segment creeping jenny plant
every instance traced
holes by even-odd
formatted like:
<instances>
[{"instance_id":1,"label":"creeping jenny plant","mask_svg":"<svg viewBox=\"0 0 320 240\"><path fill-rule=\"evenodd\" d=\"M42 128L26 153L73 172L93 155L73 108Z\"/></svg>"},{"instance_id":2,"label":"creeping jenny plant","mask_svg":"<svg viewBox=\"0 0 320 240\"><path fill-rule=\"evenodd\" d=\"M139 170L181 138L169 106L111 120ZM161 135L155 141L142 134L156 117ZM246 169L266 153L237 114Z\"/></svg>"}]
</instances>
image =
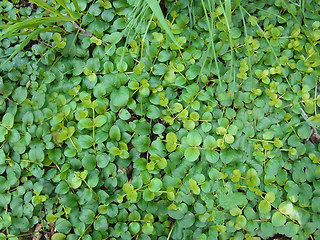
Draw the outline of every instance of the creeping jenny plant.
<instances>
[{"instance_id":1,"label":"creeping jenny plant","mask_svg":"<svg viewBox=\"0 0 320 240\"><path fill-rule=\"evenodd\" d=\"M319 111L320 35L319 2L310 0L300 1L278 0L265 1L175 0L149 1L116 0L28 1L7 0L0 3L0 66L0 206L0 239L18 239L35 233L55 239L244 239L251 240L266 239L278 234L297 240L320 239L320 182Z\"/></svg>"}]
</instances>

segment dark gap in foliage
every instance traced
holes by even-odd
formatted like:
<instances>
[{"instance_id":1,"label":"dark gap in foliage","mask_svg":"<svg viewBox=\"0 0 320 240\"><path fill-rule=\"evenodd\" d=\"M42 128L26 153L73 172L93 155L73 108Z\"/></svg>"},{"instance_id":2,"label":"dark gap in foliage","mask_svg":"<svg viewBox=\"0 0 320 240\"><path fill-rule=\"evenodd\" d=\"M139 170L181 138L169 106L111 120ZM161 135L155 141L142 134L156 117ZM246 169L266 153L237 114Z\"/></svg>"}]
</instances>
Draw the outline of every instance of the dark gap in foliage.
<instances>
[{"instance_id":1,"label":"dark gap in foliage","mask_svg":"<svg viewBox=\"0 0 320 240\"><path fill-rule=\"evenodd\" d=\"M289 238L281 234L276 234L276 235L267 239L268 240L289 240L292 238Z\"/></svg>"},{"instance_id":2,"label":"dark gap in foliage","mask_svg":"<svg viewBox=\"0 0 320 240\"><path fill-rule=\"evenodd\" d=\"M159 4L164 16L168 15L167 14L167 9L164 2L166 1L162 0L161 0Z\"/></svg>"}]
</instances>

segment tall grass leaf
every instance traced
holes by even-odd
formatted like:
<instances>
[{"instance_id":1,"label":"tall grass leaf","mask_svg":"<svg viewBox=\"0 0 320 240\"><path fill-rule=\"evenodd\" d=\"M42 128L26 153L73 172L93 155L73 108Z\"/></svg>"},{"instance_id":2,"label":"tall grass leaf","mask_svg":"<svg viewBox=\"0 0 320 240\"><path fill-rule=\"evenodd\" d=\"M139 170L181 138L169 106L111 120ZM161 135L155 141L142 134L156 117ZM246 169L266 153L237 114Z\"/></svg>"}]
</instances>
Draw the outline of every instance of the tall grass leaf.
<instances>
[{"instance_id":1,"label":"tall grass leaf","mask_svg":"<svg viewBox=\"0 0 320 240\"><path fill-rule=\"evenodd\" d=\"M274 15L275 16L281 19L286 22L287 22L287 20L279 15L274 13L270 11L268 11L262 8L257 7L253 5L247 3L243 3L243 2L241 3L247 5L245 6L249 6L251 7L267 13L268 14Z\"/></svg>"},{"instance_id":2,"label":"tall grass leaf","mask_svg":"<svg viewBox=\"0 0 320 240\"><path fill-rule=\"evenodd\" d=\"M0 25L0 29L5 29L13 25L9 24L3 24L5 25Z\"/></svg>"},{"instance_id":3,"label":"tall grass leaf","mask_svg":"<svg viewBox=\"0 0 320 240\"><path fill-rule=\"evenodd\" d=\"M275 51L270 42L264 31L257 22L254 18L252 18L254 22L254 23L262 33L270 48L275 58L276 62L280 67L281 65L279 59L276 54ZM286 75L285 74L284 70L282 73L286 81L293 91L292 86L289 81ZM243 10L242 11L246 12L246 13L249 17L251 16L249 12L241 6L239 7Z\"/></svg>"},{"instance_id":4,"label":"tall grass leaf","mask_svg":"<svg viewBox=\"0 0 320 240\"><path fill-rule=\"evenodd\" d=\"M68 21L73 21L73 18L69 17L61 16L57 17L45 17L33 19L26 20L22 22L16 23L12 25L8 28L0 33L0 41L1 41L5 38L10 37L13 32L26 28L29 28L40 25L40 24L44 24L57 22Z\"/></svg>"},{"instance_id":5,"label":"tall grass leaf","mask_svg":"<svg viewBox=\"0 0 320 240\"><path fill-rule=\"evenodd\" d=\"M252 18L254 22L254 23L259 29L262 33L268 44L275 58L276 62L279 66L281 65L279 59L276 54L274 49L271 44L265 33L260 26L256 21L254 18ZM287 77L284 71L282 71L282 74L292 91L294 91L292 86ZM241 5L240 7L249 17L251 16L249 12L245 10ZM301 106L299 102L298 101L298 105L301 109ZM295 17L294 15L293 17L298 21ZM308 122L309 125L312 123ZM303 27L302 29L304 30Z\"/></svg>"},{"instance_id":6,"label":"tall grass leaf","mask_svg":"<svg viewBox=\"0 0 320 240\"><path fill-rule=\"evenodd\" d=\"M17 20L15 20L13 19L2 15L1 18L9 22L15 23L19 21Z\"/></svg>"},{"instance_id":7,"label":"tall grass leaf","mask_svg":"<svg viewBox=\"0 0 320 240\"><path fill-rule=\"evenodd\" d=\"M225 10L227 19L229 24L231 24L232 19L231 18L231 0L225 0Z\"/></svg>"},{"instance_id":8,"label":"tall grass leaf","mask_svg":"<svg viewBox=\"0 0 320 240\"><path fill-rule=\"evenodd\" d=\"M165 19L161 9L158 2L154 0L146 0L146 1L153 12L159 21L160 25L164 28L166 32L175 44L180 48L182 48L178 42L176 40L172 32Z\"/></svg>"},{"instance_id":9,"label":"tall grass leaf","mask_svg":"<svg viewBox=\"0 0 320 240\"><path fill-rule=\"evenodd\" d=\"M154 14L153 13L148 23L147 27L143 36L142 41L145 41L145 39L147 35L148 30L151 24Z\"/></svg>"},{"instance_id":10,"label":"tall grass leaf","mask_svg":"<svg viewBox=\"0 0 320 240\"><path fill-rule=\"evenodd\" d=\"M222 3L221 0L219 0L220 6L222 10L224 16L226 20L227 29L228 31L229 41L231 57L230 68L231 68L230 75L230 79L231 79L233 75L234 82L235 84L235 74L233 74L233 67L234 69L233 60L234 55L233 52L233 43L232 38L230 32L231 27L230 26L231 21L229 21L228 16L225 9L224 8ZM231 5L227 7L230 7L230 19L231 17ZM227 3L226 6L228 5Z\"/></svg>"},{"instance_id":11,"label":"tall grass leaf","mask_svg":"<svg viewBox=\"0 0 320 240\"><path fill-rule=\"evenodd\" d=\"M80 13L80 10L77 0L72 0L72 2L75 7L77 12Z\"/></svg>"},{"instance_id":12,"label":"tall grass leaf","mask_svg":"<svg viewBox=\"0 0 320 240\"><path fill-rule=\"evenodd\" d=\"M59 16L63 16L60 12L48 4L44 1L40 0L30 0L31 2L37 4L35 5L39 6L44 9Z\"/></svg>"},{"instance_id":13,"label":"tall grass leaf","mask_svg":"<svg viewBox=\"0 0 320 240\"><path fill-rule=\"evenodd\" d=\"M242 18L244 28L244 32L246 41L246 47L248 52L248 56L249 70L251 79L253 79L252 76L252 68L251 57L251 53L249 45L249 40L247 30L245 19L241 8L240 9L239 7Z\"/></svg>"},{"instance_id":14,"label":"tall grass leaf","mask_svg":"<svg viewBox=\"0 0 320 240\"><path fill-rule=\"evenodd\" d=\"M74 20L78 19L74 16L74 15L72 11L67 7L63 0L56 0L68 13L73 19Z\"/></svg>"},{"instance_id":15,"label":"tall grass leaf","mask_svg":"<svg viewBox=\"0 0 320 240\"><path fill-rule=\"evenodd\" d=\"M308 30L304 30L306 29L301 25L301 21L299 21L295 14L293 14L289 12L293 17L299 25L300 29L302 30L308 40L316 52L319 54L318 48L317 48L315 43L311 40L311 34L309 28ZM286 2L282 0L282 2L285 6L288 10L289 8L289 7Z\"/></svg>"},{"instance_id":16,"label":"tall grass leaf","mask_svg":"<svg viewBox=\"0 0 320 240\"><path fill-rule=\"evenodd\" d=\"M215 64L217 71L218 78L219 82L219 85L221 85L221 81L220 70L218 66L218 62L217 58L216 53L214 42L213 35L214 37L214 31L213 20L210 25L210 23L208 15L207 10L206 8L203 0L201 0L202 4L206 19L207 25L209 30L210 38L210 44L208 48L212 47L213 57L214 55ZM215 17L214 16L214 14L211 14L211 18Z\"/></svg>"},{"instance_id":17,"label":"tall grass leaf","mask_svg":"<svg viewBox=\"0 0 320 240\"><path fill-rule=\"evenodd\" d=\"M15 33L13 33L9 36L11 37L12 36L19 36L31 34L33 31L34 33L34 29L31 30L23 31ZM51 28L47 28L46 27L47 31L54 32L61 32L61 29L58 27L49 27Z\"/></svg>"}]
</instances>

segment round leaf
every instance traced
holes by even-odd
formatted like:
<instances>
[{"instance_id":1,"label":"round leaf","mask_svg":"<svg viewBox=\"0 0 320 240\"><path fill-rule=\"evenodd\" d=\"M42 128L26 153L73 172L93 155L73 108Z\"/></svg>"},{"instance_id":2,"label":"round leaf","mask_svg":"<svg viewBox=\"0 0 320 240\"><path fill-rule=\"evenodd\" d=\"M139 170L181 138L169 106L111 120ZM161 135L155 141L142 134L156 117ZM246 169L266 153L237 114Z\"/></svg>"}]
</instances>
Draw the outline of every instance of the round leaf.
<instances>
[{"instance_id":1,"label":"round leaf","mask_svg":"<svg viewBox=\"0 0 320 240\"><path fill-rule=\"evenodd\" d=\"M190 147L186 148L186 149L184 153L186 160L192 162L196 161L200 155L200 150L196 148Z\"/></svg>"},{"instance_id":2,"label":"round leaf","mask_svg":"<svg viewBox=\"0 0 320 240\"><path fill-rule=\"evenodd\" d=\"M286 217L279 212L278 211L274 213L271 219L272 225L276 227L279 227L284 225L286 221Z\"/></svg>"}]
</instances>

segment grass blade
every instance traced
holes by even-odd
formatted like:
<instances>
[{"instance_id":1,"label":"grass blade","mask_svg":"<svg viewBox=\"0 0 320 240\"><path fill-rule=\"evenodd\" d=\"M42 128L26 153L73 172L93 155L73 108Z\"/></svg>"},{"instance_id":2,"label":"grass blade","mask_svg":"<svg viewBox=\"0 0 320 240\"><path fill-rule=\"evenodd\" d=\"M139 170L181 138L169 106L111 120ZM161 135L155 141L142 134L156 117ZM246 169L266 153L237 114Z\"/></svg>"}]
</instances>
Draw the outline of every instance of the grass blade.
<instances>
[{"instance_id":1,"label":"grass blade","mask_svg":"<svg viewBox=\"0 0 320 240\"><path fill-rule=\"evenodd\" d=\"M146 1L153 12L159 21L160 25L164 28L166 32L175 44L180 48L182 48L178 42L176 40L172 32L165 19L161 9L158 2L154 0L146 0Z\"/></svg>"},{"instance_id":2,"label":"grass blade","mask_svg":"<svg viewBox=\"0 0 320 240\"><path fill-rule=\"evenodd\" d=\"M51 6L44 1L38 0L29 0L33 3L34 3L44 9L59 16L64 16L61 13Z\"/></svg>"},{"instance_id":3,"label":"grass blade","mask_svg":"<svg viewBox=\"0 0 320 240\"><path fill-rule=\"evenodd\" d=\"M69 16L71 16L73 19L73 21L77 19L74 15L72 11L68 8L64 2L65 1L59 0L55 0L68 12Z\"/></svg>"},{"instance_id":4,"label":"grass blade","mask_svg":"<svg viewBox=\"0 0 320 240\"><path fill-rule=\"evenodd\" d=\"M234 56L233 51L233 43L232 38L230 33L231 27L230 29L231 20L231 18L229 22L228 15L225 10L221 1L222 0L219 0L220 5L224 16L226 20L226 24L228 32L230 49L231 56L230 69L231 67L230 76L230 80L233 76L234 83L235 81L235 74L233 74L233 67L234 69L233 60ZM230 7L230 19L231 17L231 5L227 7Z\"/></svg>"},{"instance_id":5,"label":"grass blade","mask_svg":"<svg viewBox=\"0 0 320 240\"><path fill-rule=\"evenodd\" d=\"M242 3L246 5L246 6L250 6L251 7L267 13L271 15L273 15L281 19L286 22L287 22L287 20L279 15L274 13L270 11L268 11L266 10L255 6L247 3Z\"/></svg>"},{"instance_id":6,"label":"grass blade","mask_svg":"<svg viewBox=\"0 0 320 240\"><path fill-rule=\"evenodd\" d=\"M219 84L220 86L221 84L220 70L219 68L216 53L214 42L213 35L214 37L214 29L213 20L210 25L210 23L208 15L207 10L206 8L203 0L201 0L202 4L206 19L207 25L209 30L210 38L210 43L209 48L210 46L212 47L212 51L214 56L215 64L217 71L218 78ZM214 16L214 14L211 14L211 18L215 17ZM214 9L214 6L213 7Z\"/></svg>"},{"instance_id":7,"label":"grass blade","mask_svg":"<svg viewBox=\"0 0 320 240\"><path fill-rule=\"evenodd\" d=\"M1 16L1 18L9 22L15 23L18 22L18 21L11 18L5 16Z\"/></svg>"},{"instance_id":8,"label":"grass blade","mask_svg":"<svg viewBox=\"0 0 320 240\"><path fill-rule=\"evenodd\" d=\"M281 66L280 61L276 54L274 49L271 44L264 31L257 22L254 18L252 18L254 22L254 23L262 33L270 48L275 58L276 62L279 66ZM282 74L290 87L292 90L292 86L289 81L287 77L284 72L283 70L282 73ZM249 12L242 7L241 6L239 7L243 10L242 11L246 12L246 13L249 17L251 16Z\"/></svg>"},{"instance_id":9,"label":"grass blade","mask_svg":"<svg viewBox=\"0 0 320 240\"><path fill-rule=\"evenodd\" d=\"M301 21L299 21L297 17L295 15L288 11L296 21L299 25L301 30L302 30L309 42L317 53L319 54L319 53L318 49L313 41L312 41L310 36L311 36L309 29L308 30L304 30L306 29L301 25ZM289 7L286 2L282 0L282 2L285 6L288 10L289 8Z\"/></svg>"},{"instance_id":10,"label":"grass blade","mask_svg":"<svg viewBox=\"0 0 320 240\"><path fill-rule=\"evenodd\" d=\"M226 0L225 3L225 10L227 19L229 24L231 24L232 19L231 18L231 0Z\"/></svg>"},{"instance_id":11,"label":"grass blade","mask_svg":"<svg viewBox=\"0 0 320 240\"><path fill-rule=\"evenodd\" d=\"M73 18L69 17L61 16L57 17L45 17L33 19L26 20L22 22L16 23L12 25L5 30L0 33L0 41L7 37L10 37L13 32L20 30L24 28L29 28L40 25L40 24L44 24L56 22L65 21L73 21Z\"/></svg>"},{"instance_id":12,"label":"grass blade","mask_svg":"<svg viewBox=\"0 0 320 240\"><path fill-rule=\"evenodd\" d=\"M247 30L245 19L241 8L240 9L239 7L242 18L244 28L244 32L246 41L246 46L248 53L248 58L249 68L251 80L252 78L252 70L251 55L249 44L249 40Z\"/></svg>"},{"instance_id":13,"label":"grass blade","mask_svg":"<svg viewBox=\"0 0 320 240\"><path fill-rule=\"evenodd\" d=\"M13 25L9 24L3 24L5 25L0 25L0 29L5 29Z\"/></svg>"},{"instance_id":14,"label":"grass blade","mask_svg":"<svg viewBox=\"0 0 320 240\"><path fill-rule=\"evenodd\" d=\"M77 12L80 13L80 10L77 0L72 0L72 4L73 3L75 7Z\"/></svg>"}]
</instances>

